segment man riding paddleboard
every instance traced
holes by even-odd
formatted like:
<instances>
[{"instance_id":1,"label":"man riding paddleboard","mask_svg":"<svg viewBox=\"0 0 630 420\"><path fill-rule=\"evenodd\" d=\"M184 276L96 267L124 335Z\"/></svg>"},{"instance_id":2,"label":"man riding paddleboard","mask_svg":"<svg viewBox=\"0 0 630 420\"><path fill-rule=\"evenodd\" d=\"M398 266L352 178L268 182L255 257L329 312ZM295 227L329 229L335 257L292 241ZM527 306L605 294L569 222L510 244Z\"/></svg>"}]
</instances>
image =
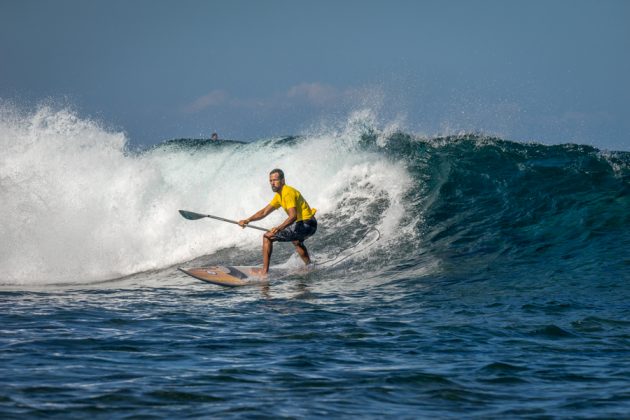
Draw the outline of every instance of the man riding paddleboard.
<instances>
[{"instance_id":1,"label":"man riding paddleboard","mask_svg":"<svg viewBox=\"0 0 630 420\"><path fill-rule=\"evenodd\" d=\"M311 208L299 191L285 183L284 172L280 169L273 169L269 175L269 180L272 190L275 194L269 204L248 218L237 222L243 228L252 221L261 220L274 211L281 207L285 210L288 216L284 222L266 232L263 236L263 245L262 249L263 259L263 268L258 270L258 274L266 275L269 270L270 259L273 248L273 242L292 242L298 254L306 265L310 264L310 257L307 249L304 245L304 240L313 235L317 229L317 222L314 216L317 209Z\"/></svg>"}]
</instances>

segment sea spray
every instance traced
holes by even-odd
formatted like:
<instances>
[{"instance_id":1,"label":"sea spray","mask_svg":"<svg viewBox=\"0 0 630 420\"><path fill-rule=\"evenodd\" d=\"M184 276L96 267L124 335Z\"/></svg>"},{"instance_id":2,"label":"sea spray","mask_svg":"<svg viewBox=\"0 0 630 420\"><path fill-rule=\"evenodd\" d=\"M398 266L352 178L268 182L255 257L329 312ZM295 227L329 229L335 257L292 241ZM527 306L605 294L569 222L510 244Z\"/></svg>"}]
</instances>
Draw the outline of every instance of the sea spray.
<instances>
[{"instance_id":1,"label":"sea spray","mask_svg":"<svg viewBox=\"0 0 630 420\"><path fill-rule=\"evenodd\" d=\"M257 248L260 240L258 234L216 222L189 222L179 217L178 208L200 211L236 219L247 216L264 206L271 197L266 175L274 167L284 168L288 184L296 186L319 211L318 216L330 230L361 227L364 219L380 225L385 238L394 233L402 214L402 195L410 182L405 167L381 155L355 147L363 132L350 128L339 135L327 134L306 138L272 139L217 148L176 147L172 143L140 153L129 152L125 134L105 129L96 122L82 118L70 110L42 107L30 114L4 110L0 122L0 142L5 150L0 161L2 236L0 263L3 284L83 283L118 277L137 272L165 267L230 247ZM280 223L284 216L278 212L264 221L269 226ZM373 205L378 207L379 217L374 218Z\"/></svg>"}]
</instances>

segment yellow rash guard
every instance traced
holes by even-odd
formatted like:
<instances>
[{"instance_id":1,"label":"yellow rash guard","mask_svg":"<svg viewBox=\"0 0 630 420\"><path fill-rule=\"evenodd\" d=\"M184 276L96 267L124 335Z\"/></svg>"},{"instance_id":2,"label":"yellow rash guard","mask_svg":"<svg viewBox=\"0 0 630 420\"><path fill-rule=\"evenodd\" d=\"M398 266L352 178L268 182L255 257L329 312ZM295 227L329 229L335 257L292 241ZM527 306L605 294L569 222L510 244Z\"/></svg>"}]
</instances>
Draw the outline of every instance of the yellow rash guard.
<instances>
[{"instance_id":1,"label":"yellow rash guard","mask_svg":"<svg viewBox=\"0 0 630 420\"><path fill-rule=\"evenodd\" d=\"M302 196L300 192L294 188L285 184L280 193L276 193L270 203L268 204L276 209L281 207L288 213L288 209L295 207L297 212L297 221L305 221L310 219L315 215L316 209L312 209L307 202Z\"/></svg>"}]
</instances>

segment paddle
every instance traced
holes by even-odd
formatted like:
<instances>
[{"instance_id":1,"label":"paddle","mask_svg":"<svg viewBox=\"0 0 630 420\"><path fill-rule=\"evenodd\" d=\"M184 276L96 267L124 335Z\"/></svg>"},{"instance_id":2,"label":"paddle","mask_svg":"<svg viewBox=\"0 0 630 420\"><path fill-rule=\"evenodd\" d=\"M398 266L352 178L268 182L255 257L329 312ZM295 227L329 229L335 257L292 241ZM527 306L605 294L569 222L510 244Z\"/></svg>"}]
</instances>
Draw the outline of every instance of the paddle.
<instances>
[{"instance_id":1,"label":"paddle","mask_svg":"<svg viewBox=\"0 0 630 420\"><path fill-rule=\"evenodd\" d=\"M210 218L238 225L238 222L233 220L211 215L201 214L184 210L179 210L179 213L185 218L189 220L197 220L203 218ZM248 224L245 227L256 229L267 232L269 230L264 228Z\"/></svg>"}]
</instances>

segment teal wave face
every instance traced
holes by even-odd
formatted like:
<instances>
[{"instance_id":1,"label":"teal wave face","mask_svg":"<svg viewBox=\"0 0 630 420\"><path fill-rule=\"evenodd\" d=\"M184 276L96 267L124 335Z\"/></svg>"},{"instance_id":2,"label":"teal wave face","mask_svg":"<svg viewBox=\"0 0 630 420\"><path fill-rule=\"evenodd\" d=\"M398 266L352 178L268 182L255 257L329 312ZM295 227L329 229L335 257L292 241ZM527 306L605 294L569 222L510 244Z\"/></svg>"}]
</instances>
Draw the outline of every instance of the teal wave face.
<instances>
[{"instance_id":1,"label":"teal wave face","mask_svg":"<svg viewBox=\"0 0 630 420\"><path fill-rule=\"evenodd\" d=\"M408 192L406 200L414 205L413 210L423 214L423 223L418 226L423 248L453 264L452 269L460 271L483 270L508 264L524 265L535 271L562 271L590 270L617 273L628 267L630 243L630 152L603 153L591 147L570 144L553 146L518 143L472 135L419 141L406 134L395 134L382 149L392 158L405 161L416 182L416 188ZM368 148L377 148L374 137L364 136L363 145Z\"/></svg>"}]
</instances>

